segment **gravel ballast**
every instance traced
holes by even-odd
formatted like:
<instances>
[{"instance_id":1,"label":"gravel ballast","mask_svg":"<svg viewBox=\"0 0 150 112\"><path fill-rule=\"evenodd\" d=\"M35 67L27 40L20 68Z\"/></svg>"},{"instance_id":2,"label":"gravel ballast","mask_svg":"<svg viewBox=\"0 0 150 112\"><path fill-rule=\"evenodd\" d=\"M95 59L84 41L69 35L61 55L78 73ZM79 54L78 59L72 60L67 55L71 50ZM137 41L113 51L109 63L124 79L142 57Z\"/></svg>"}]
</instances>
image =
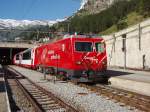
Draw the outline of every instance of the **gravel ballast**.
<instances>
[{"instance_id":1,"label":"gravel ballast","mask_svg":"<svg viewBox=\"0 0 150 112\"><path fill-rule=\"evenodd\" d=\"M80 87L69 82L70 83L68 83L61 81L56 81L54 84L53 81L48 81L51 79L51 76L47 76L47 79L50 79L48 80L44 80L44 76L43 74L36 71L20 67L12 65L11 67L15 69L22 74L27 77L34 82L35 82L42 87L49 91L50 91L57 96L62 100L73 106L81 111L86 112L139 112L139 111L135 109L131 110L130 111L130 107L122 106L121 107L119 103L115 103L115 101L110 100L105 97L98 95L98 94L91 91L86 88L82 87Z\"/></svg>"}]
</instances>

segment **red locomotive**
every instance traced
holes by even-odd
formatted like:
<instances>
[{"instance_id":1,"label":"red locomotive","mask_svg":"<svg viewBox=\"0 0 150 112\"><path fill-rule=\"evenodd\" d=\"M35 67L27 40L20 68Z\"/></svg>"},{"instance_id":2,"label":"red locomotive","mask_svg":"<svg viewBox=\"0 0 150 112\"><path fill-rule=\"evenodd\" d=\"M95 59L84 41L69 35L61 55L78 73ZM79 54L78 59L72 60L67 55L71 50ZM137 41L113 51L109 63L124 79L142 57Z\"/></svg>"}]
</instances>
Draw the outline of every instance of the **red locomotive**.
<instances>
[{"instance_id":1,"label":"red locomotive","mask_svg":"<svg viewBox=\"0 0 150 112\"><path fill-rule=\"evenodd\" d=\"M104 73L107 68L107 64L106 47L105 43L103 39L99 37L94 37L79 35L69 35L64 38L55 42L42 45L38 47L36 47L32 49L27 50L18 54L14 57L14 63L17 64L16 61L20 62L19 64L23 66L35 68L39 70L43 71L47 73L63 75L67 78L72 79L77 79L82 82L93 81L98 81L102 79L105 75ZM24 56L28 56L28 62L27 60L25 64L25 60ZM25 53L29 53L28 55Z\"/></svg>"}]
</instances>

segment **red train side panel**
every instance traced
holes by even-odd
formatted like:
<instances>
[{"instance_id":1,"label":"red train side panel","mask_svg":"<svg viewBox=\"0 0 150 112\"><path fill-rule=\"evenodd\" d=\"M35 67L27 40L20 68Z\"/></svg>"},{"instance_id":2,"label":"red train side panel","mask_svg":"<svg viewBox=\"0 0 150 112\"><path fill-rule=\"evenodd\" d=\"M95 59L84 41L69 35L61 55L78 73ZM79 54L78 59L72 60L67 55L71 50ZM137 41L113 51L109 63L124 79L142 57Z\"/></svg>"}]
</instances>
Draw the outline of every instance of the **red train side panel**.
<instances>
[{"instance_id":1,"label":"red train side panel","mask_svg":"<svg viewBox=\"0 0 150 112\"><path fill-rule=\"evenodd\" d=\"M96 38L78 37L74 36L72 37L63 39L53 43L49 43L49 44L43 46L43 48L40 60L40 65L38 66L42 66L44 69L48 69L52 72L51 70L53 69L56 74L56 72L58 73L63 71L64 72L71 78L75 78L88 77L88 79L92 79L97 78L95 79L101 78L101 75L100 74L107 69L107 61L105 44L103 39L101 38Z\"/></svg>"},{"instance_id":2,"label":"red train side panel","mask_svg":"<svg viewBox=\"0 0 150 112\"><path fill-rule=\"evenodd\" d=\"M92 81L101 80L102 76L107 68L106 46L103 39L98 37L92 38L87 37L85 36L81 36L73 35L68 37L52 43L44 44L40 46L29 49L15 55L14 58L14 64L34 69L38 69L46 72L53 73L62 74L62 72L65 77L72 79L72 78L76 78L83 81Z\"/></svg>"}]
</instances>

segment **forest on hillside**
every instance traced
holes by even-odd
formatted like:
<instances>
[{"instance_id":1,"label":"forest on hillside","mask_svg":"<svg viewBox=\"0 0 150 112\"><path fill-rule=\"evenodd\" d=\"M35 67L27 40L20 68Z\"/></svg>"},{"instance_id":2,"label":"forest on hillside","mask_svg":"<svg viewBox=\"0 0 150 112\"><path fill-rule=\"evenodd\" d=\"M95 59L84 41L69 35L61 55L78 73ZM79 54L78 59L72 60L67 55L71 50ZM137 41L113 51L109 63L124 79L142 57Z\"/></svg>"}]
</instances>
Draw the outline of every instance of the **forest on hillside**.
<instances>
[{"instance_id":1,"label":"forest on hillside","mask_svg":"<svg viewBox=\"0 0 150 112\"><path fill-rule=\"evenodd\" d=\"M76 32L84 34L86 33L101 34L103 33L100 33L114 26L116 27L116 30L112 30L114 31L118 31L122 29L127 28L129 24L126 18L131 12L132 20L131 22L131 17L127 19L129 19L131 23L130 24L132 25L145 19L146 18L150 17L150 0L119 0L113 4L108 8L107 9L102 11L99 13L91 15L80 16L77 14L76 14L72 16L67 20L63 22L57 23L50 27L48 26L37 26L32 28L26 29L34 32L30 32L24 31L20 32L17 36L22 38L24 40L39 40L39 38L51 37L53 38L57 37L50 33L48 32L67 32L72 33ZM139 20L135 20L136 16L138 16L133 13L137 13L141 17L143 18ZM81 12L79 13L84 12L83 9L79 11ZM16 32L14 32L15 36L16 36ZM108 31L109 33L111 32L109 31Z\"/></svg>"},{"instance_id":2,"label":"forest on hillside","mask_svg":"<svg viewBox=\"0 0 150 112\"><path fill-rule=\"evenodd\" d=\"M66 32L68 31L68 24L69 26L69 32L73 32L90 33L96 33L96 34L103 31L107 29L113 25L115 24L118 30L120 30L127 27L128 26L127 21L124 21L124 20L127 16L129 13L134 12L139 13L137 14L142 15L143 18L146 18L150 16L150 0L120 0L122 1L118 1L111 5L110 7L105 10L104 10L97 14L92 15L80 16L76 15L70 18L66 21L61 23L58 24L60 25L57 25L56 29L60 30L64 29L62 30ZM81 11L84 10L83 8Z\"/></svg>"}]
</instances>

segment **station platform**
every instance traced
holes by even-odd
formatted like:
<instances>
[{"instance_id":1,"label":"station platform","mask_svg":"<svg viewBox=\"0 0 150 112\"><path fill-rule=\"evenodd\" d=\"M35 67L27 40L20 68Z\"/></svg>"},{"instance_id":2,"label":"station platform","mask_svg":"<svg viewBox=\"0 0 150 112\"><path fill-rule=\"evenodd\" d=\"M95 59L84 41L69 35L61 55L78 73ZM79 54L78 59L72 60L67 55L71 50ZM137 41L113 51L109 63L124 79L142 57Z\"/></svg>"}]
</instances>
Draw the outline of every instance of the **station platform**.
<instances>
[{"instance_id":1,"label":"station platform","mask_svg":"<svg viewBox=\"0 0 150 112\"><path fill-rule=\"evenodd\" d=\"M8 100L7 91L6 90L4 78L3 76L4 74L0 65L0 112L10 112L10 108L8 104L9 101Z\"/></svg>"},{"instance_id":2,"label":"station platform","mask_svg":"<svg viewBox=\"0 0 150 112\"><path fill-rule=\"evenodd\" d=\"M150 72L140 71L129 70L114 68L108 68L107 75L109 76L109 80L107 81L109 81L111 86L122 89L129 91L139 93L137 94L142 94L148 96L150 96Z\"/></svg>"}]
</instances>

